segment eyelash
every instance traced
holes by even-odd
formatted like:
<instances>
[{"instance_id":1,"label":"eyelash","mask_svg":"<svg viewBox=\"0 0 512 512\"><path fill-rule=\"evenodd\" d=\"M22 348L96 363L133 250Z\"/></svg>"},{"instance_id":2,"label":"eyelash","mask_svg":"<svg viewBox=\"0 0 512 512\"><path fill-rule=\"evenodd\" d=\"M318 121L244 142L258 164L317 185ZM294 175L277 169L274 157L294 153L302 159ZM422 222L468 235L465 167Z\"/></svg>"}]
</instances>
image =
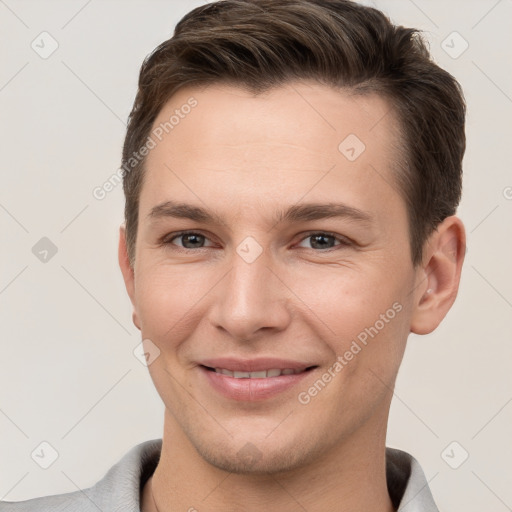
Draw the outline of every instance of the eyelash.
<instances>
[{"instance_id":1,"label":"eyelash","mask_svg":"<svg viewBox=\"0 0 512 512\"><path fill-rule=\"evenodd\" d=\"M309 248L315 252L321 252L323 253L332 251L338 248L351 246L355 244L350 239L337 235L334 233L323 231L313 231L315 232L310 232L299 241L300 244L303 241L316 235L323 235L334 238L339 244L326 249L319 249ZM185 252L192 251L196 251L200 249L207 249L210 247L201 247L194 249L183 247L173 244L174 240L185 235L197 235L205 237L208 241L210 239L202 233L195 231L181 231L183 232L174 233L170 235L167 235L161 239L160 244L163 246L173 246L176 250ZM307 247L302 249L308 249Z\"/></svg>"}]
</instances>

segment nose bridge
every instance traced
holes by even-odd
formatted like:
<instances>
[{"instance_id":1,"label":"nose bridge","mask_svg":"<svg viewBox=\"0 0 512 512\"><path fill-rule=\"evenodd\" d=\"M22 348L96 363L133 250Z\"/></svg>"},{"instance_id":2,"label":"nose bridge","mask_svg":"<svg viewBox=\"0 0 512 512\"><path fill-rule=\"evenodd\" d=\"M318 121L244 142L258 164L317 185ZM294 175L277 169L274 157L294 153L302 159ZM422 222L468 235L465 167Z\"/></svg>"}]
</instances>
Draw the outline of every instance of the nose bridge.
<instances>
[{"instance_id":1,"label":"nose bridge","mask_svg":"<svg viewBox=\"0 0 512 512\"><path fill-rule=\"evenodd\" d=\"M271 298L272 292L271 288L273 284L270 280L271 273L268 267L268 259L265 255L261 255L253 261L244 259L238 252L232 259L233 265L228 281L230 290L230 297L232 299L232 305L241 310L255 309L268 302Z\"/></svg>"},{"instance_id":2,"label":"nose bridge","mask_svg":"<svg viewBox=\"0 0 512 512\"><path fill-rule=\"evenodd\" d=\"M249 339L263 328L274 328L278 330L284 329L289 321L290 315L287 309L287 302L286 289L273 274L271 257L268 252L257 248L252 240L244 240L233 253L231 270L226 276L216 296L216 303L213 308L212 321L216 326L221 327L238 339Z\"/></svg>"}]
</instances>

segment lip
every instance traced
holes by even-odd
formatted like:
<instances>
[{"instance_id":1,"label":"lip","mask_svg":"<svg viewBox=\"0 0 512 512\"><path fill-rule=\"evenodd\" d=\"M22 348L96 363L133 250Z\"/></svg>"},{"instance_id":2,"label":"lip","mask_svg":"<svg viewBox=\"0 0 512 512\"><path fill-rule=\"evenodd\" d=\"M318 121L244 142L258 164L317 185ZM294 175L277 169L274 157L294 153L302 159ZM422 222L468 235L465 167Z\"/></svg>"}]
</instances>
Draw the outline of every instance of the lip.
<instances>
[{"instance_id":1,"label":"lip","mask_svg":"<svg viewBox=\"0 0 512 512\"><path fill-rule=\"evenodd\" d=\"M199 368L210 387L228 399L236 401L253 402L264 401L287 391L296 386L312 372L316 365L281 359L265 358L250 360L243 360L231 358L221 358L202 361ZM284 369L305 370L300 373L263 378L236 378L209 370L208 368L221 368L236 371L254 372L269 369Z\"/></svg>"}]
</instances>

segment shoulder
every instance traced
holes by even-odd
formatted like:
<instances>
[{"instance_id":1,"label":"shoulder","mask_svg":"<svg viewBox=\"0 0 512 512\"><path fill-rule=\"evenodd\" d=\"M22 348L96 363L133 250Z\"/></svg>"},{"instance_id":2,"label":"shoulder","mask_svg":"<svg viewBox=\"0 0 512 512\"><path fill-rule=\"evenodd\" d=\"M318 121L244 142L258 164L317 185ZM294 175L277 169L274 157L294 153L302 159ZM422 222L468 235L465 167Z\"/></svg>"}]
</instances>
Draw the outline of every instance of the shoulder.
<instances>
[{"instance_id":1,"label":"shoulder","mask_svg":"<svg viewBox=\"0 0 512 512\"><path fill-rule=\"evenodd\" d=\"M118 463L114 465L100 481L90 488L63 494L41 497L19 502L0 502L0 512L99 512L119 511L128 512L139 512L140 498L140 489L154 471L159 459L161 448L161 439L156 439L139 444L130 450Z\"/></svg>"},{"instance_id":2,"label":"shoulder","mask_svg":"<svg viewBox=\"0 0 512 512\"><path fill-rule=\"evenodd\" d=\"M0 512L59 512L70 511L83 512L91 510L90 506L87 502L87 498L79 491L70 493L43 497L41 497L19 502L0 502Z\"/></svg>"}]
</instances>

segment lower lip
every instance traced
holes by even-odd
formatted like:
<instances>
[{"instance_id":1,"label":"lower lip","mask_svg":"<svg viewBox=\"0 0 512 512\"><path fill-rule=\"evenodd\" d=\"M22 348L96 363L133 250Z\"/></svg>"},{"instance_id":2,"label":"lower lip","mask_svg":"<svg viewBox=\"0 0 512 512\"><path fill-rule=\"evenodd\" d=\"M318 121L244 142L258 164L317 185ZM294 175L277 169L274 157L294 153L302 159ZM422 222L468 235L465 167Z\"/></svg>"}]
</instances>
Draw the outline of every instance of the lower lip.
<instances>
[{"instance_id":1,"label":"lower lip","mask_svg":"<svg viewBox=\"0 0 512 512\"><path fill-rule=\"evenodd\" d=\"M218 392L231 400L242 401L259 401L268 399L286 391L295 386L311 373L311 369L298 374L282 375L277 377L259 378L236 378L228 376L209 370L201 366L200 368L212 387Z\"/></svg>"}]
</instances>

